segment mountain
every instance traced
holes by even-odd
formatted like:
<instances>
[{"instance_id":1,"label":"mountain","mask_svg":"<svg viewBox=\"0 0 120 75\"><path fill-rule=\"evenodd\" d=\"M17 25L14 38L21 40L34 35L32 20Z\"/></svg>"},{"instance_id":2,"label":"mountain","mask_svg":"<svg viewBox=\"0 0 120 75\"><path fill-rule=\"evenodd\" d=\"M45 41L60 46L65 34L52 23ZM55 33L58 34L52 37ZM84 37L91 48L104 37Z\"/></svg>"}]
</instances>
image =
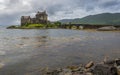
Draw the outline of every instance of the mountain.
<instances>
[{"instance_id":1,"label":"mountain","mask_svg":"<svg viewBox=\"0 0 120 75\"><path fill-rule=\"evenodd\" d=\"M99 24L103 25L101 24L106 25L120 25L120 13L101 13L103 14L90 15L82 18L70 19L66 19L60 20L60 22L65 23L71 23L69 22L76 24Z\"/></svg>"}]
</instances>

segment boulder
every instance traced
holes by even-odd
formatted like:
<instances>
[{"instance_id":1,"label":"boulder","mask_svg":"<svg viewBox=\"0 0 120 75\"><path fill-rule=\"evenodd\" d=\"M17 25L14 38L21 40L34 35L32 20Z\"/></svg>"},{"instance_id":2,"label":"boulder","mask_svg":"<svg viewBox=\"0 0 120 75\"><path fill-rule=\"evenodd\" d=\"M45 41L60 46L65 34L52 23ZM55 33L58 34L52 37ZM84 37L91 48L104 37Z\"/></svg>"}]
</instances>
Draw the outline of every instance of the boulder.
<instances>
[{"instance_id":1,"label":"boulder","mask_svg":"<svg viewBox=\"0 0 120 75\"><path fill-rule=\"evenodd\" d=\"M119 59L115 59L115 62L117 66L120 66L120 57Z\"/></svg>"},{"instance_id":2,"label":"boulder","mask_svg":"<svg viewBox=\"0 0 120 75\"><path fill-rule=\"evenodd\" d=\"M117 68L113 66L111 66L104 64L97 64L94 69L93 74L94 75L118 75L117 72Z\"/></svg>"},{"instance_id":3,"label":"boulder","mask_svg":"<svg viewBox=\"0 0 120 75\"><path fill-rule=\"evenodd\" d=\"M117 66L117 71L118 75L120 75L120 66Z\"/></svg>"},{"instance_id":4,"label":"boulder","mask_svg":"<svg viewBox=\"0 0 120 75\"><path fill-rule=\"evenodd\" d=\"M74 66L68 66L66 67L74 72L75 71L80 71L82 67L80 66L76 66L72 65Z\"/></svg>"},{"instance_id":5,"label":"boulder","mask_svg":"<svg viewBox=\"0 0 120 75\"><path fill-rule=\"evenodd\" d=\"M69 69L62 69L62 72L59 73L59 75L72 75L72 71Z\"/></svg>"},{"instance_id":6,"label":"boulder","mask_svg":"<svg viewBox=\"0 0 120 75\"><path fill-rule=\"evenodd\" d=\"M91 61L89 63L85 65L85 67L86 69L90 68L95 64L93 63L95 62Z\"/></svg>"},{"instance_id":7,"label":"boulder","mask_svg":"<svg viewBox=\"0 0 120 75\"><path fill-rule=\"evenodd\" d=\"M87 75L93 75L93 74L89 72L87 73L85 74Z\"/></svg>"}]
</instances>

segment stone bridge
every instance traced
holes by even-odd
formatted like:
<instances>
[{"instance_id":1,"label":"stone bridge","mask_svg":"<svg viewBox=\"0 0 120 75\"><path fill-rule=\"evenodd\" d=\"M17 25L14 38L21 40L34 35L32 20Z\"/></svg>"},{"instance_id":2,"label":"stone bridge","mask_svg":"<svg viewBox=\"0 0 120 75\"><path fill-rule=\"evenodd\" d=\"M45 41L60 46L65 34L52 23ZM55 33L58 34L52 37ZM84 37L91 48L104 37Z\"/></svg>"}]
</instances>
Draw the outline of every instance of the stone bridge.
<instances>
[{"instance_id":1,"label":"stone bridge","mask_svg":"<svg viewBox=\"0 0 120 75\"><path fill-rule=\"evenodd\" d=\"M111 26L120 27L120 25L98 25L86 24L63 24L59 26L61 27L59 28L68 29L97 29L102 27Z\"/></svg>"}]
</instances>

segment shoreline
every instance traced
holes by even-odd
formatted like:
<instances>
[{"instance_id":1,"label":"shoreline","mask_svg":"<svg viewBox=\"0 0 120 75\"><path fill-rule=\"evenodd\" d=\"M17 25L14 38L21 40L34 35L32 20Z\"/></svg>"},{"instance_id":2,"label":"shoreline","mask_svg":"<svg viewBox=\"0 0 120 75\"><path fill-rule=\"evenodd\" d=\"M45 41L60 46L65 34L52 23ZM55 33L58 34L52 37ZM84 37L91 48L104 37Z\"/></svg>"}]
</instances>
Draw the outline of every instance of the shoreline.
<instances>
[{"instance_id":1,"label":"shoreline","mask_svg":"<svg viewBox=\"0 0 120 75\"><path fill-rule=\"evenodd\" d=\"M105 31L112 32L110 31L119 32L120 30L103 30L91 29L65 29L67 30L76 30L89 31L96 31L105 32L103 31L107 32ZM5 28L8 29L24 29L22 30L26 29L24 30L29 29L27 30L34 29L42 30L49 29L63 29L65 28Z\"/></svg>"},{"instance_id":2,"label":"shoreline","mask_svg":"<svg viewBox=\"0 0 120 75\"><path fill-rule=\"evenodd\" d=\"M106 75L106 73L112 75L120 75L120 59L116 58L118 59L111 60L107 60L105 59L99 63L95 63L94 61L89 61L88 63L76 65L72 65L61 68L57 67L59 68L52 69L48 67L44 68L36 67L35 69L27 70L26 67L27 62L21 62L6 66L0 69L0 74L11 75ZM20 65L23 66L24 64L25 68L24 69L20 67ZM16 67L16 71L14 71L14 70ZM17 69L18 67L19 69L18 71ZM112 72L111 70L112 68Z\"/></svg>"},{"instance_id":3,"label":"shoreline","mask_svg":"<svg viewBox=\"0 0 120 75\"><path fill-rule=\"evenodd\" d=\"M120 31L120 29L119 28L113 29L108 29L96 28L87 28L83 29L71 28L65 28L53 27L48 28L42 27L43 28L39 27L27 27L15 26L8 26L10 27L6 27L6 29L41 29L39 30L48 29L62 29L75 30L81 30L85 31L83 30L92 31ZM106 27L105 26L105 28L106 28ZM109 28L109 27L108 26L108 28Z\"/></svg>"}]
</instances>

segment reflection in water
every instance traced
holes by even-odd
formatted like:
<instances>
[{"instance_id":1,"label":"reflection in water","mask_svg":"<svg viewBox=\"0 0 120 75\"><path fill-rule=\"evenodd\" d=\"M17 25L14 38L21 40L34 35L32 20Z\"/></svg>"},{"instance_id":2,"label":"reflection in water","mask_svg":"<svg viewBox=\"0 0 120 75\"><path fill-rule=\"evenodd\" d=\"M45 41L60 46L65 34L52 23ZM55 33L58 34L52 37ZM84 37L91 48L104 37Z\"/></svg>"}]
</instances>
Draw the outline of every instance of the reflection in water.
<instances>
[{"instance_id":1,"label":"reflection in water","mask_svg":"<svg viewBox=\"0 0 120 75\"><path fill-rule=\"evenodd\" d=\"M116 58L120 57L120 46L119 48L120 40L120 33L118 32L107 32L89 31L71 30L57 29L35 30L11 30L1 29L0 32L0 60L4 65L4 67L0 70L0 74L1 74L8 75L8 74L15 75L24 75L24 74L34 70L46 67L50 67L52 68L59 67L63 67L67 65L84 63L89 61L92 60L96 61L97 62L101 61L104 57L106 55L110 56L110 58ZM10 73L13 72L15 73Z\"/></svg>"}]
</instances>

